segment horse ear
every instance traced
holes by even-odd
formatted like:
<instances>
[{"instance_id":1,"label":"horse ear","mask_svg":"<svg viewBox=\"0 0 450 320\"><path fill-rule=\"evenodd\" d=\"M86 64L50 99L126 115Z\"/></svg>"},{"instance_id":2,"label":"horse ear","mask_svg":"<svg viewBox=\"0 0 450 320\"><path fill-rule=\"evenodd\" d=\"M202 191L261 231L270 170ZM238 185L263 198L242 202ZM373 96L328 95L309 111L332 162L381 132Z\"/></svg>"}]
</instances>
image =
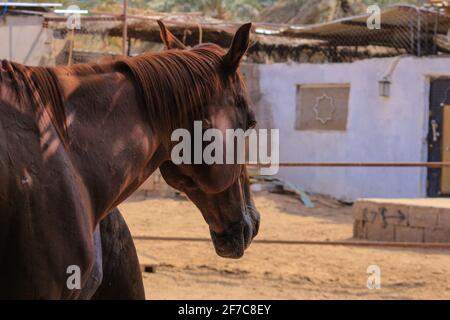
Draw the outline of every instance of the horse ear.
<instances>
[{"instance_id":1,"label":"horse ear","mask_svg":"<svg viewBox=\"0 0 450 320\"><path fill-rule=\"evenodd\" d=\"M161 20L157 20L157 22L160 28L160 35L163 42L166 50L175 49L184 49L186 48L184 44L179 40L169 31Z\"/></svg>"},{"instance_id":2,"label":"horse ear","mask_svg":"<svg viewBox=\"0 0 450 320\"><path fill-rule=\"evenodd\" d=\"M241 59L246 52L249 46L250 36L250 32L252 25L250 22L241 26L237 31L234 36L230 47L227 53L225 54L224 59L227 68L229 68L230 73L234 73L237 69L241 60Z\"/></svg>"}]
</instances>

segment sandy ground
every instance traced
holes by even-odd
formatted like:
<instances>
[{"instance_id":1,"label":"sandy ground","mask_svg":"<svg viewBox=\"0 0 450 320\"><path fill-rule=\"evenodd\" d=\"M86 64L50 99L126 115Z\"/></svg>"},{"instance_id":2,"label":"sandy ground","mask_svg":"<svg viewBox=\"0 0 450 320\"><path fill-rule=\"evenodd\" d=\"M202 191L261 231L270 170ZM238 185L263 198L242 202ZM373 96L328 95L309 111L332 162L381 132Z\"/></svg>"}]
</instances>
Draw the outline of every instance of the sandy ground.
<instances>
[{"instance_id":1,"label":"sandy ground","mask_svg":"<svg viewBox=\"0 0 450 320\"><path fill-rule=\"evenodd\" d=\"M147 298L152 299L405 299L450 299L450 251L439 250L393 249L342 247L253 244L241 260L229 260L217 257L211 243L188 243L145 241L135 241L141 263L155 265L155 273L143 272ZM307 209L293 196L264 193L255 194L256 204L262 215L259 239L334 240L346 240L352 237L352 223L351 208L322 197L315 197L316 208ZM138 235L209 237L208 227L193 204L183 198L143 198L135 197L120 206L133 234ZM369 290L366 286L368 266L374 264L381 268L381 289Z\"/></svg>"}]
</instances>

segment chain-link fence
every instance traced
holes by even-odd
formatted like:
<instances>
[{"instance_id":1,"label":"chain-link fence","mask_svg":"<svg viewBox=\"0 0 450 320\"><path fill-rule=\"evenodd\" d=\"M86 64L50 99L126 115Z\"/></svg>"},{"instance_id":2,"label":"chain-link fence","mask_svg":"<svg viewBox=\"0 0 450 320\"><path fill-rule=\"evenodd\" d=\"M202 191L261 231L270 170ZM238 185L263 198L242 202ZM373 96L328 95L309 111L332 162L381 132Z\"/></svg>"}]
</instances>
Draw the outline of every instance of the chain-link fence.
<instances>
[{"instance_id":1,"label":"chain-link fence","mask_svg":"<svg viewBox=\"0 0 450 320\"><path fill-rule=\"evenodd\" d=\"M326 62L346 62L373 57L388 57L407 54L417 56L446 54L450 53L450 42L447 34L450 27L450 17L445 15L440 8L434 7L395 6L383 10L379 15L375 12L317 25L305 26L259 23L254 24L253 46L249 50L249 60L260 63L286 61L321 63ZM194 45L200 42L214 42L227 47L238 24L204 17L199 14L152 14L143 16L130 14L127 19L126 43L128 48L127 54L133 55L150 50L160 50L159 30L155 20L163 19L175 35L188 45ZM81 18L81 27L73 31L74 62L86 61L91 55L95 59L100 57L99 51L110 56L123 53L123 14L104 13ZM66 29L64 17L46 17L48 27L53 29L55 38L64 44L58 47L65 52L64 59L58 59L59 63L67 62L69 47L65 41L71 40L71 31Z\"/></svg>"},{"instance_id":2,"label":"chain-link fence","mask_svg":"<svg viewBox=\"0 0 450 320\"><path fill-rule=\"evenodd\" d=\"M368 14L342 19L334 22L310 26L291 26L277 33L282 36L320 41L315 46L324 50L328 60L334 62L352 61L356 59L371 57L386 57L407 54L418 56L444 54L449 53L450 45L448 34L450 26L450 18L444 14L440 8L434 7L395 6L385 9L377 15L376 11ZM260 31L265 33L265 28Z\"/></svg>"},{"instance_id":3,"label":"chain-link fence","mask_svg":"<svg viewBox=\"0 0 450 320\"><path fill-rule=\"evenodd\" d=\"M326 23L313 25L290 25L275 23L254 23L252 45L248 51L247 60L258 63L291 61L301 63L347 62L374 57L388 57L408 54L417 56L450 54L450 42L448 34L450 26L450 16L444 7L430 6L421 7L409 6L392 6L377 12L377 6L369 13L345 18ZM239 23L220 20L204 16L200 13L159 13L128 10L125 18L123 9L120 5L106 8L101 12L77 13L78 6L72 5L66 8L73 11L56 14L51 10L33 10L15 7L10 8L1 18L5 20L7 16L39 17L42 21L45 31L52 34L52 58L56 64L69 64L101 59L123 54L134 55L144 52L161 50L162 46L156 20L162 19L173 33L187 45L192 46L202 42L214 42L224 47L228 46Z\"/></svg>"}]
</instances>

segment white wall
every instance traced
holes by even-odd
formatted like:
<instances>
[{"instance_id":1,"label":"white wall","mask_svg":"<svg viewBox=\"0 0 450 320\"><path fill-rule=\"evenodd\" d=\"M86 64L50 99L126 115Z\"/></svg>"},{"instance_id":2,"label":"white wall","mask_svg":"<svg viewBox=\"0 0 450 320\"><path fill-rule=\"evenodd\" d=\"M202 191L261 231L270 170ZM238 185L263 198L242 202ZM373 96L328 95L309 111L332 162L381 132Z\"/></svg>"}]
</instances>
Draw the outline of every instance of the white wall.
<instances>
[{"instance_id":1,"label":"white wall","mask_svg":"<svg viewBox=\"0 0 450 320\"><path fill-rule=\"evenodd\" d=\"M5 59L29 65L47 65L52 64L52 30L42 27L43 17L28 15L19 15L17 16L9 15L0 18L0 59Z\"/></svg>"},{"instance_id":2,"label":"white wall","mask_svg":"<svg viewBox=\"0 0 450 320\"><path fill-rule=\"evenodd\" d=\"M280 162L427 162L427 146L429 85L431 76L450 76L450 57L417 58L413 57L402 57L392 76L391 94L389 98L378 97L378 81L387 73L394 58L372 59L342 64L280 64L260 65L260 84L263 101L272 107L274 128L280 128ZM331 195L340 199L351 201L361 197L426 197L426 168L280 168L279 176L311 192ZM297 131L294 128L296 116L296 84L318 84L320 83L350 83L349 113L346 131Z\"/></svg>"}]
</instances>

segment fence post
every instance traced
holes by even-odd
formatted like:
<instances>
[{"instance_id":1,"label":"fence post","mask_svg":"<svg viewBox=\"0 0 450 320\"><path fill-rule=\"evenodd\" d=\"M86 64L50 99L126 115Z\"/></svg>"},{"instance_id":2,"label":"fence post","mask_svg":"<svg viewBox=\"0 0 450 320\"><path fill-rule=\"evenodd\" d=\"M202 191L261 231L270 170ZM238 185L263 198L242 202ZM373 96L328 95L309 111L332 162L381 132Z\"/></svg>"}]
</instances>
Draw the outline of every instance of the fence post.
<instances>
[{"instance_id":1,"label":"fence post","mask_svg":"<svg viewBox=\"0 0 450 320\"><path fill-rule=\"evenodd\" d=\"M123 0L123 32L122 36L123 44L123 55L128 55L128 44L127 25L127 0Z\"/></svg>"}]
</instances>

